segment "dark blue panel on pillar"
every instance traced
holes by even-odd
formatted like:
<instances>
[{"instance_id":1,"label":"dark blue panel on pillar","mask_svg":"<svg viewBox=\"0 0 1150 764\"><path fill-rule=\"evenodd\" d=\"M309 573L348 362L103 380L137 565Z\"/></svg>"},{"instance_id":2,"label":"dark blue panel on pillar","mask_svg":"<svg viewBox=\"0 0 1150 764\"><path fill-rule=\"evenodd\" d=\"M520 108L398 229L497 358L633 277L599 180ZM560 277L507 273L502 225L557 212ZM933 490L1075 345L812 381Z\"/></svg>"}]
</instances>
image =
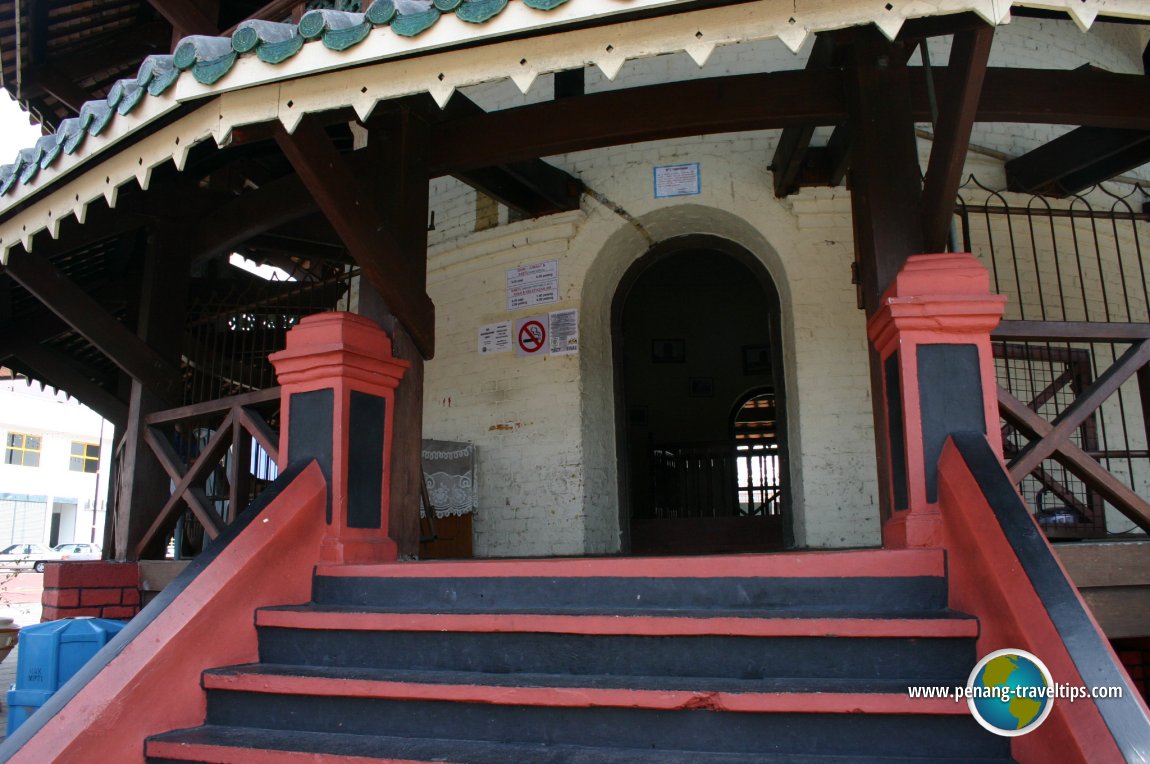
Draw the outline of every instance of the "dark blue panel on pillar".
<instances>
[{"instance_id":1,"label":"dark blue panel on pillar","mask_svg":"<svg viewBox=\"0 0 1150 764\"><path fill-rule=\"evenodd\" d=\"M905 427L903 413L901 383L899 371L899 353L896 351L885 360L884 367L890 458L889 462L892 478L892 486L894 509L899 510L908 508L907 471L905 449Z\"/></svg>"},{"instance_id":2,"label":"dark blue panel on pillar","mask_svg":"<svg viewBox=\"0 0 1150 764\"><path fill-rule=\"evenodd\" d=\"M386 403L385 398L353 390L350 400L348 472L348 526L355 528L380 528L382 513L382 490L384 463L384 442Z\"/></svg>"},{"instance_id":3,"label":"dark blue panel on pillar","mask_svg":"<svg viewBox=\"0 0 1150 764\"><path fill-rule=\"evenodd\" d=\"M331 490L332 463L334 443L333 425L334 403L334 391L330 388L290 395L288 453L288 464L314 459L318 462L328 485L326 520L330 525L332 519Z\"/></svg>"},{"instance_id":4,"label":"dark blue panel on pillar","mask_svg":"<svg viewBox=\"0 0 1150 764\"><path fill-rule=\"evenodd\" d=\"M981 373L977 346L970 344L934 344L919 346L917 364L920 395L927 502L937 502L938 462L947 437L956 432L973 432L986 433Z\"/></svg>"}]
</instances>

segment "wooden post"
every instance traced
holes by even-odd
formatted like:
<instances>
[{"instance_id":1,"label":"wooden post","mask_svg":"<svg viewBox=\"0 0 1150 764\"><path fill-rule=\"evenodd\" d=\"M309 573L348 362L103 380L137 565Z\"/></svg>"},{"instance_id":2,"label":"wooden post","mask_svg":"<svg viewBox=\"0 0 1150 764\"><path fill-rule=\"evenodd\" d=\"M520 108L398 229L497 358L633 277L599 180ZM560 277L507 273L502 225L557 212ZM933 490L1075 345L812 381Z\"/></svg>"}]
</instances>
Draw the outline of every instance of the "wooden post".
<instances>
[{"instance_id":1,"label":"wooden post","mask_svg":"<svg viewBox=\"0 0 1150 764\"><path fill-rule=\"evenodd\" d=\"M123 457L120 466L124 479L116 499L115 558L121 560L130 559L157 513L170 496L170 479L144 439L145 419L147 414L179 404L173 397L174 383L161 392L134 377L131 381ZM186 244L188 238L181 231L155 229L151 231L146 245L137 322L137 336L176 367L181 353L188 283L190 274L190 252ZM140 558L155 556L162 547L162 540L158 538L151 548L141 550Z\"/></svg>"},{"instance_id":2,"label":"wooden post","mask_svg":"<svg viewBox=\"0 0 1150 764\"><path fill-rule=\"evenodd\" d=\"M921 177L915 141L913 112L911 108L909 80L904 53L873 30L862 36L852 46L846 73L847 102L852 136L850 181L860 305L870 317L877 309L880 296L908 256L922 251L921 196ZM891 517L893 502L889 481L891 444L887 440L887 419L881 360L872 348L870 356L871 384L881 520Z\"/></svg>"},{"instance_id":3,"label":"wooden post","mask_svg":"<svg viewBox=\"0 0 1150 764\"><path fill-rule=\"evenodd\" d=\"M989 334L1002 317L1006 297L990 293L989 273L971 254L917 255L909 258L882 299L878 310L868 322L868 334L878 355L884 379L883 394L888 416L883 424L892 447L890 468L884 478L893 500L893 514L882 524L885 547L941 546L941 518L939 514L937 464L947 437L958 431L977 431L985 435L1000 458L1002 453L994 362Z\"/></svg>"},{"instance_id":4,"label":"wooden post","mask_svg":"<svg viewBox=\"0 0 1150 764\"><path fill-rule=\"evenodd\" d=\"M424 157L426 146L426 128L408 109L402 109L373 120L364 160L351 165L365 172L361 178L371 189L379 205L379 213L393 231L400 248L411 259L422 264L419 288L426 291L426 265L428 202L428 180ZM394 356L411 364L395 392L391 462L390 503L390 533L401 557L417 557L419 550L419 508L423 479L422 460L424 360L410 335L399 320L389 309L385 300L368 280L360 278L358 313L375 321L391 336Z\"/></svg>"},{"instance_id":5,"label":"wooden post","mask_svg":"<svg viewBox=\"0 0 1150 764\"><path fill-rule=\"evenodd\" d=\"M390 536L390 462L396 389L409 364L392 356L392 341L373 321L350 313L323 313L305 317L288 333L286 349L270 356L282 388L280 452L284 466L315 458L319 463L329 484L325 533L319 552L321 565L395 561L399 547Z\"/></svg>"}]
</instances>

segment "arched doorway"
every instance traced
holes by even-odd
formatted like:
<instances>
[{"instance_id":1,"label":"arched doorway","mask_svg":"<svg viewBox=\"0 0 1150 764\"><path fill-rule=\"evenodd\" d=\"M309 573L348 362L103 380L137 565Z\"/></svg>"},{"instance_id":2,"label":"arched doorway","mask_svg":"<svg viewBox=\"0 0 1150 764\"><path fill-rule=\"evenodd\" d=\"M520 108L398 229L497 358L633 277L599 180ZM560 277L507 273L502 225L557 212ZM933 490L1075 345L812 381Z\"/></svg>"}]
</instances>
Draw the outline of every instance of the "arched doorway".
<instances>
[{"instance_id":1,"label":"arched doorway","mask_svg":"<svg viewBox=\"0 0 1150 764\"><path fill-rule=\"evenodd\" d=\"M636 554L672 554L762 551L784 548L790 539L784 391L779 332L780 318L777 292L763 265L739 246L718 237L690 236L662 242L641 258L625 273L612 305L617 398L621 520L625 548Z\"/></svg>"}]
</instances>

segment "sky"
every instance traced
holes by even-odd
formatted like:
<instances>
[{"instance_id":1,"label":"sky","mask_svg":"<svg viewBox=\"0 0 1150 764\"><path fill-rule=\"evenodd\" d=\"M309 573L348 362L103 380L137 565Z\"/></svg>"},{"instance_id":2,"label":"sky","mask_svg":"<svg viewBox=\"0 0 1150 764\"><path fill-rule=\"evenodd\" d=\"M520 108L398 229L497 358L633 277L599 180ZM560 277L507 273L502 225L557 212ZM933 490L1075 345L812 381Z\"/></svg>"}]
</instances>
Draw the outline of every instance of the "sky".
<instances>
[{"instance_id":1,"label":"sky","mask_svg":"<svg viewBox=\"0 0 1150 764\"><path fill-rule=\"evenodd\" d=\"M40 136L38 128L31 126L28 116L10 97L6 91L0 89L0 165L12 163L19 149L32 147Z\"/></svg>"}]
</instances>

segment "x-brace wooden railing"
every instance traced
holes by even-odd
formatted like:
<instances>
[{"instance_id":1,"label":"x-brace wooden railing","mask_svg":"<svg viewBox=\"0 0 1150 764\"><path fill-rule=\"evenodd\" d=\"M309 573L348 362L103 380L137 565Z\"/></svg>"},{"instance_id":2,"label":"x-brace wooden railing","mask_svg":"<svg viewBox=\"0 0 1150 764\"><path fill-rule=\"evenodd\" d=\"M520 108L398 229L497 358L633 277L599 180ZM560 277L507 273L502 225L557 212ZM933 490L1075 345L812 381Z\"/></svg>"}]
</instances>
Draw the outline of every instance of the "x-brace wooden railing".
<instances>
[{"instance_id":1,"label":"x-brace wooden railing","mask_svg":"<svg viewBox=\"0 0 1150 764\"><path fill-rule=\"evenodd\" d=\"M1052 421L1047 421L1032 408L1001 387L997 391L1000 414L1013 426L1033 439L1009 461L1008 470L1016 483L1032 473L1046 458L1056 460L1143 530L1150 532L1150 504L1072 440L1071 435L1092 417L1102 404L1135 374L1140 374L1140 382L1148 381L1146 368L1150 358L1150 324L1005 321L993 333L994 340L1062 342L1131 343L1129 348ZM1144 389L1143 404L1148 401Z\"/></svg>"},{"instance_id":2,"label":"x-brace wooden railing","mask_svg":"<svg viewBox=\"0 0 1150 764\"><path fill-rule=\"evenodd\" d=\"M1025 402L1030 410L1036 412L1066 393L1077 397L1094 382L1090 351L1084 348L1052 346L1046 342L1041 344L994 342L994 358L1008 361L1037 362L1063 365L1064 369L1039 391L1030 390L1030 400ZM1066 529L1051 527L1045 529L1048 537L1080 538L1106 535L1105 505L1101 496L1091 490L1082 498L1062 478L1040 465L1028 473L1030 477L1065 506L1069 507L1091 527ZM1099 428L1096 414L1091 414L1079 428L1079 443L1089 453L1093 454L1099 450ZM1018 429L1008 421L1001 426L1004 456L1008 460L1017 457L1022 448L1014 443L1011 437Z\"/></svg>"},{"instance_id":3,"label":"x-brace wooden railing","mask_svg":"<svg viewBox=\"0 0 1150 764\"><path fill-rule=\"evenodd\" d=\"M279 401L280 389L277 387L155 413L146 417L145 440L175 485L171 495L159 511L132 554L138 558L172 522L181 504L186 504L204 529L209 538L214 539L241 509L240 504L248 498L252 437L278 465L278 436L255 407ZM186 458L180 455L163 428L220 416L208 440L191 463L185 467ZM210 474L218 467L230 448L235 448L227 467L228 507L225 515L219 514L205 491L204 484Z\"/></svg>"}]
</instances>

